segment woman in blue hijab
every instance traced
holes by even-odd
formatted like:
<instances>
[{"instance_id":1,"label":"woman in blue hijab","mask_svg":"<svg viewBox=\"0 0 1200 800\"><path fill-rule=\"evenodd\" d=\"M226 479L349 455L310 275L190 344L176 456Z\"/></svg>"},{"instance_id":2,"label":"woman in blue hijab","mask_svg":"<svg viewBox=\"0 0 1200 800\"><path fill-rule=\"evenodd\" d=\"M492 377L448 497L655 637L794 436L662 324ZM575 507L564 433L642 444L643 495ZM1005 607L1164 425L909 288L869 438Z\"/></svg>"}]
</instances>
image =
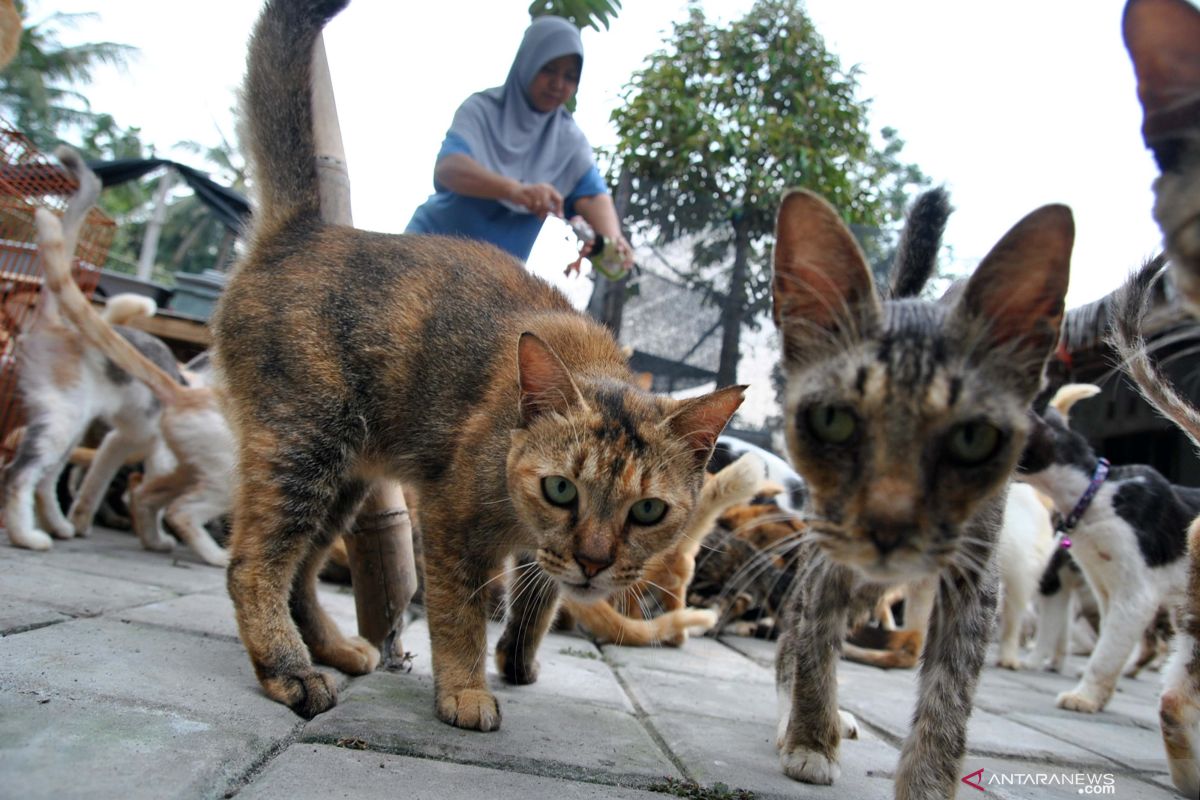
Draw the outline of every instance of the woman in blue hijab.
<instances>
[{"instance_id":1,"label":"woman in blue hijab","mask_svg":"<svg viewBox=\"0 0 1200 800\"><path fill-rule=\"evenodd\" d=\"M607 242L615 242L627 268L632 265L632 251L624 237L608 190L594 163L592 149L565 106L577 90L584 58L579 30L562 17L544 16L535 19L526 31L504 85L473 94L458 108L437 158L434 175L435 194L415 211L406 232L458 235L489 241L526 261L544 221L549 214L567 218L579 214Z\"/></svg>"}]
</instances>

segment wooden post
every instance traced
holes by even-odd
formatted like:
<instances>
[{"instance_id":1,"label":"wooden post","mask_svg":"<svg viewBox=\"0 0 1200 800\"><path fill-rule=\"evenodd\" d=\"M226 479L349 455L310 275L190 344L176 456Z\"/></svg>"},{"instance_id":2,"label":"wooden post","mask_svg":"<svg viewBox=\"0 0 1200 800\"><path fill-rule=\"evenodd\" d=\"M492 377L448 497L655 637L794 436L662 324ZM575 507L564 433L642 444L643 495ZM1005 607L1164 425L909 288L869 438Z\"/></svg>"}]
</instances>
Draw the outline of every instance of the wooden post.
<instances>
[{"instance_id":1,"label":"wooden post","mask_svg":"<svg viewBox=\"0 0 1200 800\"><path fill-rule=\"evenodd\" d=\"M404 651L399 638L404 612L417 587L411 523L400 485L391 481L377 481L353 525L345 534L360 635L380 649L382 666L386 667L403 659ZM322 214L326 222L350 226L352 222L349 181L328 64L322 36L314 44L312 71L313 118Z\"/></svg>"}]
</instances>

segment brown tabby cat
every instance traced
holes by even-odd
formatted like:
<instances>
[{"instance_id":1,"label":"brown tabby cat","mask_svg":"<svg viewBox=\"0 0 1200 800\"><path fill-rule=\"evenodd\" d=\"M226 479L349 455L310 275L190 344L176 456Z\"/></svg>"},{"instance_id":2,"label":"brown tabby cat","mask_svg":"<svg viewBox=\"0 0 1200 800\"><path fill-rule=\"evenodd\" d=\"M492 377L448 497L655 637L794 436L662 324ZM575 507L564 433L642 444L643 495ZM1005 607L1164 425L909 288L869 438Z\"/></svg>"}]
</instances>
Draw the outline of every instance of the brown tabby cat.
<instances>
[{"instance_id":1,"label":"brown tabby cat","mask_svg":"<svg viewBox=\"0 0 1200 800\"><path fill-rule=\"evenodd\" d=\"M1200 10L1187 0L1130 0L1125 9L1123 35L1138 78L1138 95L1144 111L1143 136L1162 172L1154 185L1154 217L1163 231L1172 276L1194 314L1200 314ZM1200 522L1197 518L1188 529L1188 573L1186 597L1160 700L1161 731L1173 781L1185 797L1200 797ZM1118 295L1113 340L1125 368L1148 401L1180 428L1200 447L1200 408L1178 392L1164 372L1150 359L1141 332L1151 283L1157 271L1147 268L1134 275Z\"/></svg>"},{"instance_id":2,"label":"brown tabby cat","mask_svg":"<svg viewBox=\"0 0 1200 800\"><path fill-rule=\"evenodd\" d=\"M896 777L896 796L904 799L953 797L965 751L966 729L996 607L996 578L992 556L1007 487L1030 424L1026 415L1060 331L1073 237L1072 215L1065 206L1045 206L1026 217L1004 236L951 301L939 303L910 299L880 301L863 255L836 211L816 195L796 190L784 197L778 217L773 290L775 320L781 332L786 379L785 426L792 463L807 482L813 553L801 562L791 619L777 649L777 683L783 707L777 741L785 774L801 781L828 784L836 779L839 740L854 721L836 708L836 663L847 619L870 609L885 586L938 575L938 592L925 646L913 727L904 744Z\"/></svg>"},{"instance_id":3,"label":"brown tabby cat","mask_svg":"<svg viewBox=\"0 0 1200 800\"><path fill-rule=\"evenodd\" d=\"M336 703L333 678L314 669L311 658L355 675L371 671L380 656L365 640L344 637L318 604L314 581L333 538L352 519L371 483L382 477L401 481L422 510L425 586L438 718L460 727L490 732L502 722L498 703L486 685L485 580L512 553L528 558L509 597L508 623L496 648L496 668L511 684L537 680L536 650L555 612L559 592L590 602L634 584L649 558L673 546L689 521L715 439L742 400L744 387L730 387L685 402L654 396L636 387L619 347L604 329L573 309L565 297L495 247L462 239L365 232L321 223L310 94L310 61L315 37L347 0L269 0L251 39L243 100L243 139L259 197L247 252L230 279L214 319L215 357L229 393L228 412L240 447L228 581L243 642L266 693L308 718Z\"/></svg>"}]
</instances>

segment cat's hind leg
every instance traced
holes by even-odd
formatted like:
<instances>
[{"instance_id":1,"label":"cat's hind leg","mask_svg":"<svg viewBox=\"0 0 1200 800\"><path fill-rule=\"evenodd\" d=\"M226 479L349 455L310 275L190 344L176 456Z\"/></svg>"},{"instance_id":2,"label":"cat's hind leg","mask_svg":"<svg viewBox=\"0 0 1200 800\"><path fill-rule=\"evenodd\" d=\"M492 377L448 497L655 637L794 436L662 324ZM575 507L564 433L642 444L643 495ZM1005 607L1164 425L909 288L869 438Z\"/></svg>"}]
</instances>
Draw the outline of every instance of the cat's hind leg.
<instances>
[{"instance_id":1,"label":"cat's hind leg","mask_svg":"<svg viewBox=\"0 0 1200 800\"><path fill-rule=\"evenodd\" d=\"M60 416L48 419L35 419L29 423L14 456L4 474L4 524L13 545L34 550L48 550L52 545L52 536L36 526L35 499L39 486L50 474L54 465L59 464L81 436L83 423ZM64 531L55 531L63 539Z\"/></svg>"},{"instance_id":2,"label":"cat's hind leg","mask_svg":"<svg viewBox=\"0 0 1200 800\"><path fill-rule=\"evenodd\" d=\"M203 525L228 510L226 498L214 497L211 488L193 485L186 487L184 491L168 503L165 518L175 533L207 564L223 567L228 565L228 553L212 537Z\"/></svg>"},{"instance_id":3,"label":"cat's hind leg","mask_svg":"<svg viewBox=\"0 0 1200 800\"><path fill-rule=\"evenodd\" d=\"M783 771L790 778L808 783L830 785L839 777L838 751L844 728L848 727L837 707L836 667L847 623L847 600L850 596L850 577L846 568L829 564L806 591L797 617L780 638L776 661L776 687L780 702L777 746Z\"/></svg>"},{"instance_id":4,"label":"cat's hind leg","mask_svg":"<svg viewBox=\"0 0 1200 800\"><path fill-rule=\"evenodd\" d=\"M558 605L558 591L554 583L541 569L532 558L524 557L518 561L508 588L508 611L504 631L495 649L496 668L508 683L518 685L530 684L537 681L539 666L535 656L542 639L553 621Z\"/></svg>"},{"instance_id":5,"label":"cat's hind leg","mask_svg":"<svg viewBox=\"0 0 1200 800\"><path fill-rule=\"evenodd\" d=\"M90 529L97 510L109 485L123 464L136 457L150 452L153 443L115 427L106 434L96 452L68 513L69 520L79 535L86 536ZM148 550L167 551L173 547L173 540L156 530L152 536L139 532L143 546Z\"/></svg>"},{"instance_id":6,"label":"cat's hind leg","mask_svg":"<svg viewBox=\"0 0 1200 800\"><path fill-rule=\"evenodd\" d=\"M337 693L333 677L316 669L289 607L295 581L316 546L333 535L323 527L336 500L336 488L344 462L338 458L339 451L332 447L318 453L276 452L276 444L269 432L261 430L244 437L241 446L240 473L236 491L227 583L234 604L239 631L257 676L267 695L308 719L336 705Z\"/></svg>"}]
</instances>

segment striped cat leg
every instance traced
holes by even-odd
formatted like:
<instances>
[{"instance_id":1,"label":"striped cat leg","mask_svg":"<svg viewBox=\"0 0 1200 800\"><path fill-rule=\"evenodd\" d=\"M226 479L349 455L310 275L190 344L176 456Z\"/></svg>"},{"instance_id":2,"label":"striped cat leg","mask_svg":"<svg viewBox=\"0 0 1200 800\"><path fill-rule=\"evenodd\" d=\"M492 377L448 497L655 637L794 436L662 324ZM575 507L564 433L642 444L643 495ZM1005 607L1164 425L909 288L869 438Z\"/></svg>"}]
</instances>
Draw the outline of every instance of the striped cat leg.
<instances>
[{"instance_id":1,"label":"striped cat leg","mask_svg":"<svg viewBox=\"0 0 1200 800\"><path fill-rule=\"evenodd\" d=\"M558 607L558 591L554 583L531 558L525 557L520 560L508 587L508 611L504 631L496 647L495 655L497 670L510 684L523 685L535 682L538 676L538 665L535 656L542 639L552 622Z\"/></svg>"},{"instance_id":2,"label":"striped cat leg","mask_svg":"<svg viewBox=\"0 0 1200 800\"><path fill-rule=\"evenodd\" d=\"M379 664L380 654L376 647L360 636L345 636L337 624L321 606L317 594L318 576L325 564L329 550L338 532L346 528L366 493L366 484L355 480L344 487L324 528L326 534L310 551L297 572L291 595L291 612L301 636L315 662L334 667L350 675L361 675L371 673Z\"/></svg>"},{"instance_id":3,"label":"striped cat leg","mask_svg":"<svg viewBox=\"0 0 1200 800\"><path fill-rule=\"evenodd\" d=\"M780 718L777 741L782 769L791 778L808 783L831 785L840 775L837 757L843 728L852 727L852 720L842 720L837 707L836 666L847 624L847 602L850 595L851 581L848 569L829 563L823 571L817 569L811 577L815 581L805 593L792 625L787 627L777 647L776 685L780 703Z\"/></svg>"},{"instance_id":4,"label":"striped cat leg","mask_svg":"<svg viewBox=\"0 0 1200 800\"><path fill-rule=\"evenodd\" d=\"M500 705L486 686L487 630L487 601L486 586L490 565L467 559L453 544L453 537L445 534L446 529L454 530L462 526L446 518L439 508L421 506L425 572L424 595L431 640L432 661L435 683L435 712L442 721L461 728L485 731L497 730L501 723Z\"/></svg>"},{"instance_id":5,"label":"striped cat leg","mask_svg":"<svg viewBox=\"0 0 1200 800\"><path fill-rule=\"evenodd\" d=\"M235 608L240 635L261 684L270 697L285 704L302 717L310 718L336 705L337 693L333 677L316 669L288 606L295 583L318 541L329 541L324 524L336 499L331 490L337 485L333 451L322 454L284 452L269 431L260 430L242 438L239 482L237 486L227 583ZM325 467L329 481L316 480L311 468ZM308 474L296 475L289 465L298 463L310 469Z\"/></svg>"},{"instance_id":6,"label":"striped cat leg","mask_svg":"<svg viewBox=\"0 0 1200 800\"><path fill-rule=\"evenodd\" d=\"M946 576L939 587L936 604L931 616L919 681L918 698L913 727L903 745L896 780L897 800L930 800L954 796L966 747L966 731L979 676L983 666L997 606L997 577L988 560L982 572L964 572Z\"/></svg>"}]
</instances>

